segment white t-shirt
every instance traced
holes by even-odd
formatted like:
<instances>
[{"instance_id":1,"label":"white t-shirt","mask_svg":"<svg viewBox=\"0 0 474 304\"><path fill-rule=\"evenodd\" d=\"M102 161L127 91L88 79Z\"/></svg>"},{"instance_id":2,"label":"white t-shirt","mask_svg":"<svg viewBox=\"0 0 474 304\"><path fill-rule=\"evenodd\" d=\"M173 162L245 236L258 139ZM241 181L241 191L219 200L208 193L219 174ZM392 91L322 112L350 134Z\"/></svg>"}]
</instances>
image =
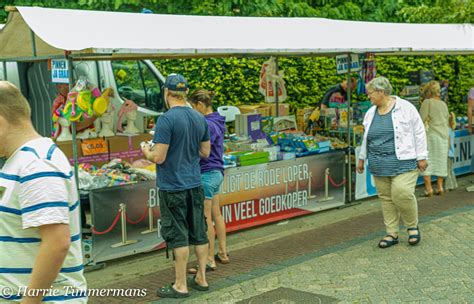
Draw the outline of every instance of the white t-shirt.
<instances>
[{"instance_id":1,"label":"white t-shirt","mask_svg":"<svg viewBox=\"0 0 474 304\"><path fill-rule=\"evenodd\" d=\"M38 227L43 225L63 223L69 225L71 236L71 246L57 278L53 283L53 291L43 299L45 303L86 303L87 299L83 293L72 292L73 288L86 290L86 281L83 275L79 205L79 198L70 164L60 149L49 138L39 138L28 142L17 150L5 163L0 172L0 286L12 288L13 294L0 294L0 302L7 300L20 301L21 288L26 288L31 277L32 269L39 250L41 240Z\"/></svg>"}]
</instances>

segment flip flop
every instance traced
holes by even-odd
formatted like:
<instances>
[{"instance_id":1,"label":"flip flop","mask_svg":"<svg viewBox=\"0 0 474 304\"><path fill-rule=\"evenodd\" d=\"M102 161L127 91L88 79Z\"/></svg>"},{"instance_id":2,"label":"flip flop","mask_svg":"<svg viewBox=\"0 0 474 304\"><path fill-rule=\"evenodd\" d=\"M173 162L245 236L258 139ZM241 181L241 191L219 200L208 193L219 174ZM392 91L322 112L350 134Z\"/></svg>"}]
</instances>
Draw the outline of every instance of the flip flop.
<instances>
[{"instance_id":1,"label":"flip flop","mask_svg":"<svg viewBox=\"0 0 474 304\"><path fill-rule=\"evenodd\" d=\"M189 292L187 293L183 293L178 291L174 289L173 284L172 282L170 285L164 286L158 289L157 291L157 295L161 298L185 298L190 296Z\"/></svg>"},{"instance_id":2,"label":"flip flop","mask_svg":"<svg viewBox=\"0 0 474 304\"><path fill-rule=\"evenodd\" d=\"M198 272L199 266L200 265L196 265L194 268L190 268L188 271L189 274L196 274ZM206 272L214 271L218 268L216 266L212 267L211 265L207 264L206 265Z\"/></svg>"},{"instance_id":3,"label":"flip flop","mask_svg":"<svg viewBox=\"0 0 474 304\"><path fill-rule=\"evenodd\" d=\"M192 276L187 278L187 283L188 287L192 288L199 291L207 291L209 290L209 286L205 286L199 285L196 281L196 276Z\"/></svg>"},{"instance_id":4,"label":"flip flop","mask_svg":"<svg viewBox=\"0 0 474 304\"><path fill-rule=\"evenodd\" d=\"M218 254L217 254L214 256L216 261L222 264L226 264L230 263L229 256L227 253L227 259L220 258L222 257Z\"/></svg>"}]
</instances>

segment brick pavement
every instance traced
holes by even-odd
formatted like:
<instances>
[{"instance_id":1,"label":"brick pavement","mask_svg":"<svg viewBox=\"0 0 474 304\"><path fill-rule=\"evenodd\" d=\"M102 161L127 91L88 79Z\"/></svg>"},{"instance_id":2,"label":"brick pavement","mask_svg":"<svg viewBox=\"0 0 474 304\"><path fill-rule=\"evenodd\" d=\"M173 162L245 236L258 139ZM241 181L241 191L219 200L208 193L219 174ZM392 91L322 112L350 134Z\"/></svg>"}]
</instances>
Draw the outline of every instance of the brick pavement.
<instances>
[{"instance_id":1,"label":"brick pavement","mask_svg":"<svg viewBox=\"0 0 474 304\"><path fill-rule=\"evenodd\" d=\"M280 270L259 274L255 270L256 278L248 280L243 280L209 293L194 292L194 296L184 303L234 303L280 287L290 288L315 294L335 298L344 303L474 303L474 297L474 222L474 205L452 210L441 215L437 218L426 221L422 224L422 243L414 247L408 246L406 236L401 243L389 249L381 250L376 245L380 237L375 233L322 252L316 252L294 259L289 263L281 265ZM317 303L318 296L313 296L311 303ZM156 303L166 303L170 300L163 300Z\"/></svg>"},{"instance_id":2,"label":"brick pavement","mask_svg":"<svg viewBox=\"0 0 474 304\"><path fill-rule=\"evenodd\" d=\"M373 212L346 220L300 233L232 252L231 256L232 260L231 264L219 267L218 271L209 273L209 279L213 290L219 289L234 285L238 287L234 290L223 292L219 297L219 302L233 302L287 283L294 287L293 281L286 281L270 274L264 288L250 284L248 288L240 289L240 285L244 281L260 280L265 273L272 273L276 271L282 271L281 267L289 266L291 276L300 272L310 274L315 272L314 266L293 266L294 260L309 254L324 254L318 260L334 256L330 252L339 246L355 245L354 240L370 236L375 240L364 242L364 246L357 246L357 248L375 248L378 238L383 235L382 212ZM91 298L89 303L127 303L148 302L152 300L156 300L155 291L158 287L173 281L174 274L173 269L169 268L150 275L145 275L137 279L109 287L112 288L148 288L148 296L140 299L133 298ZM425 222L436 219L445 212L462 208L469 208L474 205L472 194L460 189L460 190L448 193L443 197L420 200L419 205L420 215ZM342 287L330 282L330 276L318 271L320 278L326 278L328 283L323 284L311 283L315 290L348 290L355 287ZM376 290L380 291L380 285L360 285L359 289L371 291ZM356 274L353 281L365 281L364 274ZM357 259L358 263L362 265L371 263L366 259ZM351 254L348 259L339 257L335 265L346 260L350 260ZM391 287L387 291L390 295L395 293ZM206 295L201 295L200 301L206 300ZM381 265L391 265L386 261L382 261ZM402 235L402 241L406 241L406 237ZM438 231L435 226L432 231ZM348 273L348 277L355 276ZM160 263L158 257L156 262ZM308 271L304 271L305 267Z\"/></svg>"}]
</instances>

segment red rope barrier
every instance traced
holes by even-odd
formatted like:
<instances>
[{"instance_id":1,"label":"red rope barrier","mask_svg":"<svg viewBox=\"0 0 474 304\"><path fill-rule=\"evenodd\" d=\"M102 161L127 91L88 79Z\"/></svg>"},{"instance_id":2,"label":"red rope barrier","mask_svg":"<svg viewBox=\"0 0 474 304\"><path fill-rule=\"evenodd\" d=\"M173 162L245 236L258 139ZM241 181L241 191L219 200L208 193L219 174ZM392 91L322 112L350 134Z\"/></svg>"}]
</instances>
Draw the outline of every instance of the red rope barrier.
<instances>
[{"instance_id":1,"label":"red rope barrier","mask_svg":"<svg viewBox=\"0 0 474 304\"><path fill-rule=\"evenodd\" d=\"M145 208L145 211L143 215L136 221L134 221L130 220L127 213L125 215L126 219L129 224L135 225L139 223L144 220L148 213L148 208L149 207Z\"/></svg>"},{"instance_id":2,"label":"red rope barrier","mask_svg":"<svg viewBox=\"0 0 474 304\"><path fill-rule=\"evenodd\" d=\"M92 227L91 229L92 233L96 234L97 235L103 235L108 233L114 229L120 218L121 212L122 211L118 211L118 212L110 227L104 231L100 232L94 229L96 228Z\"/></svg>"},{"instance_id":3,"label":"red rope barrier","mask_svg":"<svg viewBox=\"0 0 474 304\"><path fill-rule=\"evenodd\" d=\"M316 188L320 188L323 187L324 183L325 185L325 180L324 180L320 183L322 184L317 185Z\"/></svg>"},{"instance_id":4,"label":"red rope barrier","mask_svg":"<svg viewBox=\"0 0 474 304\"><path fill-rule=\"evenodd\" d=\"M328 176L329 180L334 187L336 187L336 188L341 186L345 184L346 181L345 178L343 179L341 183L338 184L334 182L334 181L330 175Z\"/></svg>"}]
</instances>

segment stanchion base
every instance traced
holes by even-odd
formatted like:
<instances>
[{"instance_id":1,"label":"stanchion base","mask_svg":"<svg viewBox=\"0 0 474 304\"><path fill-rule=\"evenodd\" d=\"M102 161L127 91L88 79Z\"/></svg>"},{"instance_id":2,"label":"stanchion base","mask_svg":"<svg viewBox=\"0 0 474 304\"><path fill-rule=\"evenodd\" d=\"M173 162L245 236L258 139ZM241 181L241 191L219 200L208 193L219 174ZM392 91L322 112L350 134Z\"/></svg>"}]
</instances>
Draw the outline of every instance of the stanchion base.
<instances>
[{"instance_id":1,"label":"stanchion base","mask_svg":"<svg viewBox=\"0 0 474 304\"><path fill-rule=\"evenodd\" d=\"M141 232L141 234L147 234L155 232L159 231L158 230L157 228L152 228L154 229L149 229Z\"/></svg>"},{"instance_id":2,"label":"stanchion base","mask_svg":"<svg viewBox=\"0 0 474 304\"><path fill-rule=\"evenodd\" d=\"M137 240L129 240L125 243L122 243L122 242L111 245L112 248L115 248L129 245L134 244L138 242Z\"/></svg>"},{"instance_id":3,"label":"stanchion base","mask_svg":"<svg viewBox=\"0 0 474 304\"><path fill-rule=\"evenodd\" d=\"M317 197L316 195L312 195L308 196L309 199L313 199Z\"/></svg>"},{"instance_id":4,"label":"stanchion base","mask_svg":"<svg viewBox=\"0 0 474 304\"><path fill-rule=\"evenodd\" d=\"M335 198L333 197L327 196L329 197L324 197L319 200L319 201L323 202L332 200Z\"/></svg>"}]
</instances>

